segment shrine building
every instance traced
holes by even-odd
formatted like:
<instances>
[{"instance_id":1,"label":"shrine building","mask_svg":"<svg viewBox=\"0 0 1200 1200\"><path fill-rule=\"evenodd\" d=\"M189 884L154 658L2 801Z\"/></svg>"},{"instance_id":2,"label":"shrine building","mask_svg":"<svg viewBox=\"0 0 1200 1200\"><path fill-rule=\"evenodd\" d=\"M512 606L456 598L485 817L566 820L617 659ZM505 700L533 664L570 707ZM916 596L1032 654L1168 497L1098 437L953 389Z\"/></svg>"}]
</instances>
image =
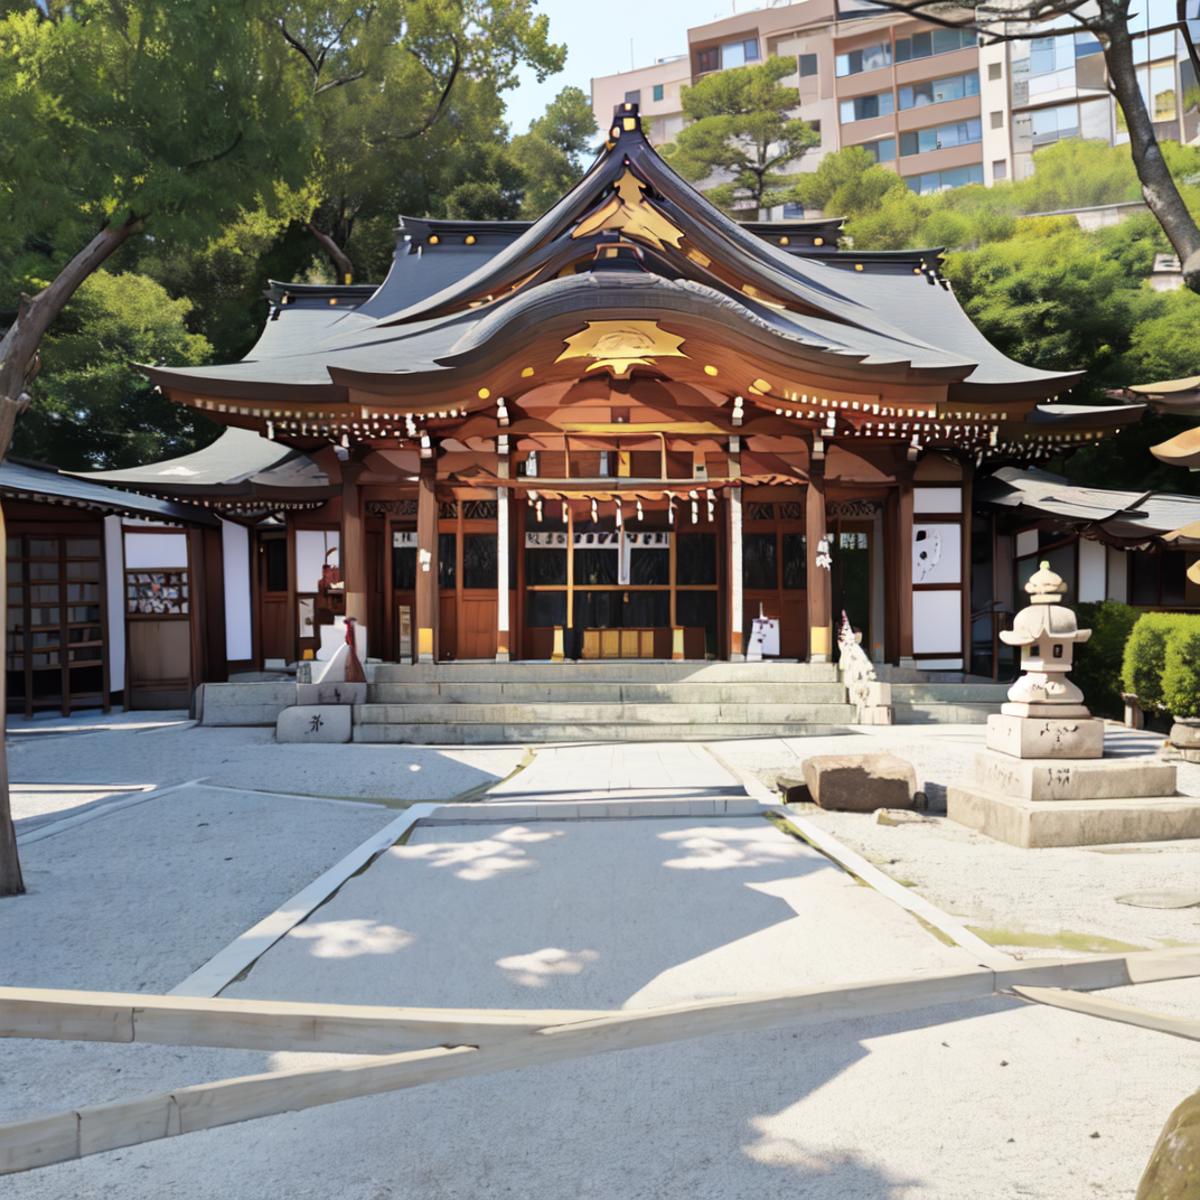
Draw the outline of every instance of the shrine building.
<instances>
[{"instance_id":1,"label":"shrine building","mask_svg":"<svg viewBox=\"0 0 1200 1200\"><path fill-rule=\"evenodd\" d=\"M635 104L620 105L602 151L581 181L536 223L402 219L393 265L380 286L273 284L271 314L253 351L232 365L147 369L165 395L229 427L212 447L173 462L93 475L92 481L204 507L237 527L238 555L249 556L241 666L297 660L318 647L321 626L350 615L366 628L370 657L390 662L620 658L741 660L748 654L824 662L834 656L834 628L844 610L874 660L949 672L970 669L973 484L979 475L1060 455L1140 418L1141 406L1080 407L1061 401L1080 375L1035 370L1004 357L973 325L939 271L939 252L839 250L839 219L736 224L678 177L646 140Z\"/></svg>"}]
</instances>

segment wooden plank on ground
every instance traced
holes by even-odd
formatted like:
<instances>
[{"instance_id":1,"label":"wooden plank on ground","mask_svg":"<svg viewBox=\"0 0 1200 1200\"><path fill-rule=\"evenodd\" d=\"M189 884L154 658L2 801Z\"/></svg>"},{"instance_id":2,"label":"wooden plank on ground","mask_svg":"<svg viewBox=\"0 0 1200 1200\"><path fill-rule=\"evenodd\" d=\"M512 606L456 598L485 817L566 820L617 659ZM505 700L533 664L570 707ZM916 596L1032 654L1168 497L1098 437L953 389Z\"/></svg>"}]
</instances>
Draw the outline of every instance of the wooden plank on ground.
<instances>
[{"instance_id":1,"label":"wooden plank on ground","mask_svg":"<svg viewBox=\"0 0 1200 1200\"><path fill-rule=\"evenodd\" d=\"M568 1010L436 1009L211 998L0 987L0 1037L213 1046L260 1050L296 1050L374 1054L449 1045L487 1045L531 1034L547 1026L612 1015L604 1010Z\"/></svg>"},{"instance_id":2,"label":"wooden plank on ground","mask_svg":"<svg viewBox=\"0 0 1200 1200\"><path fill-rule=\"evenodd\" d=\"M0 1174L21 1171L119 1147L357 1097L410 1088L461 1077L481 1075L714 1034L760 1030L783 1024L814 1025L874 1015L888 1015L981 999L994 994L999 974L982 967L633 1011L604 1013L499 1038L490 1046L428 1049L200 1084L166 1093L0 1126ZM1196 951L1183 950L1102 956L1072 961L1017 964L1004 972L1005 986L1016 990L1021 979L1078 978L1085 987L1113 987L1136 977L1160 979L1200 974ZM330 1015L377 1011L338 1005L308 1005L280 1002L207 1000L195 1003L209 1022L215 1006L267 1006L282 1020L288 1010L330 1009ZM96 1019L112 1028L115 1005L110 994L98 993ZM132 995L124 999L168 1001L186 1007L185 998ZM66 1018L78 1029L84 1002L77 1000ZM512 1012L476 1010L477 1024ZM422 1010L436 1022L457 1010ZM552 1019L553 1013L518 1014L519 1018Z\"/></svg>"},{"instance_id":3,"label":"wooden plank on ground","mask_svg":"<svg viewBox=\"0 0 1200 1200\"><path fill-rule=\"evenodd\" d=\"M1011 990L1018 996L1041 1004L1193 1040L1200 1040L1200 1020L1184 1018L1153 1012L1105 997L1084 994L1070 990L1054 988L1016 986Z\"/></svg>"}]
</instances>

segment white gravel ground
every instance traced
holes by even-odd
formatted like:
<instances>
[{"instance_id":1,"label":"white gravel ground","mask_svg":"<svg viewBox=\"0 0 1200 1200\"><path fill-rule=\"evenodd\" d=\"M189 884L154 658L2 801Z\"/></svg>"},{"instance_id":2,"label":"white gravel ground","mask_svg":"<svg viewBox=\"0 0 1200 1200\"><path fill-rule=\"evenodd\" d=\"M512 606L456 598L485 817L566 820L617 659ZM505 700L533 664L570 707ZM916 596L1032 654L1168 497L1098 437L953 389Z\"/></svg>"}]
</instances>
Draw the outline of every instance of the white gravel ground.
<instances>
[{"instance_id":1,"label":"white gravel ground","mask_svg":"<svg viewBox=\"0 0 1200 1200\"><path fill-rule=\"evenodd\" d=\"M868 752L883 746L914 764L919 784L929 792L934 814L928 822L894 827L877 825L870 815L824 811L810 804L795 808L938 906L976 926L1054 935L1067 931L1148 948L1174 944L1200 944L1200 908L1146 909L1117 903L1116 897L1137 892L1175 890L1200 894L1200 841L1149 843L1119 847L1022 849L995 841L948 820L944 815L944 787L967 776L972 756L982 745L983 727L939 727L892 727L877 738L860 735L820 739L784 739L722 744L717 750L724 760L773 786L779 770L797 771L805 758L815 754ZM1200 765L1179 763L1179 791L1200 796ZM1110 747L1153 746L1162 739L1110 733ZM1008 948L1017 956L1069 953L1069 949Z\"/></svg>"},{"instance_id":2,"label":"white gravel ground","mask_svg":"<svg viewBox=\"0 0 1200 1200\"><path fill-rule=\"evenodd\" d=\"M961 1196L1128 1199L1167 1111L1196 1084L1200 1047L1145 1031L1000 999L898 1017L712 1038L380 1096L125 1150L5 1180L5 1200L60 1200L65 1197L296 1200L461 1200L476 1197L618 1200L752 1197L834 1200L961 1200ZM962 961L963 952L932 940L903 914L764 822L752 819L705 822L640 820L426 828L377 862L261 960L235 994L427 1004L617 1005L635 1007L865 973L877 975ZM54 1070L38 1075L24 1063L16 1087L0 1086L0 1113L95 1100L244 1071L317 1062L316 1056L132 1047L51 1047ZM1183 993L1173 984L1155 986L1157 1000Z\"/></svg>"},{"instance_id":3,"label":"white gravel ground","mask_svg":"<svg viewBox=\"0 0 1200 1200\"><path fill-rule=\"evenodd\" d=\"M135 731L116 725L106 731L58 736L32 735L9 743L9 770L14 783L52 783L100 785L149 783L157 787L197 779L240 789L401 802L447 799L504 778L518 766L526 752L519 746L433 748L396 745L277 745L272 729L195 727Z\"/></svg>"}]
</instances>

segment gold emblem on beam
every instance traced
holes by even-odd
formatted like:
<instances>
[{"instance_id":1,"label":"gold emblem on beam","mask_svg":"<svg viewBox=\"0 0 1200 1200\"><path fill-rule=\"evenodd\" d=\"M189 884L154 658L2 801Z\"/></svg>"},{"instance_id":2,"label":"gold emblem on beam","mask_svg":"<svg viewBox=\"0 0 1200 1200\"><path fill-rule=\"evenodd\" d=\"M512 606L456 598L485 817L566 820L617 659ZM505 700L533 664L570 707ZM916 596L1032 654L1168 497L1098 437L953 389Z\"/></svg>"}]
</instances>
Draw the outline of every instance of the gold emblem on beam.
<instances>
[{"instance_id":1,"label":"gold emblem on beam","mask_svg":"<svg viewBox=\"0 0 1200 1200\"><path fill-rule=\"evenodd\" d=\"M615 192L609 200L580 221L572 233L572 238L581 238L602 230L619 231L659 249L668 244L678 249L684 233L662 215L644 194L645 184L627 168L615 185Z\"/></svg>"},{"instance_id":2,"label":"gold emblem on beam","mask_svg":"<svg viewBox=\"0 0 1200 1200\"><path fill-rule=\"evenodd\" d=\"M616 377L626 377L635 365L653 365L657 357L689 357L681 349L685 339L662 329L655 320L605 320L588 321L584 329L564 340L567 348L557 357L556 362L577 358L589 358L593 360L585 370L591 371L607 367Z\"/></svg>"}]
</instances>

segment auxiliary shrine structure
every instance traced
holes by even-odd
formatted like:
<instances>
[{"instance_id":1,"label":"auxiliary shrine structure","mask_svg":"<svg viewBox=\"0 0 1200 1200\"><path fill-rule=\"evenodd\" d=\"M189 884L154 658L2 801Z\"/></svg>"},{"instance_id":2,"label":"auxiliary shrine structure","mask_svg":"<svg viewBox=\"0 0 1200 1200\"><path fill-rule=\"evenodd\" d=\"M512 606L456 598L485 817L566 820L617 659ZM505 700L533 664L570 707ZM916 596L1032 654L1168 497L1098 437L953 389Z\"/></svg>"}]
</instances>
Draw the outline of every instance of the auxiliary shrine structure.
<instances>
[{"instance_id":1,"label":"auxiliary shrine structure","mask_svg":"<svg viewBox=\"0 0 1200 1200\"><path fill-rule=\"evenodd\" d=\"M207 507L248 539L252 661L294 660L319 647L322 626L348 615L366 629L370 657L387 661L592 658L830 659L843 610L873 659L948 671L969 667L973 481L978 471L1053 457L1141 417L1139 406L1081 407L1058 401L1079 376L1030 369L1001 355L972 324L939 272L937 251L857 252L838 248L838 219L738 225L680 179L646 141L635 105L621 105L594 166L560 202L535 223L403 219L392 269L380 286L273 284L271 314L257 346L237 364L148 371L167 396L231 427L212 447L181 460L95 476L98 481Z\"/></svg>"}]
</instances>

